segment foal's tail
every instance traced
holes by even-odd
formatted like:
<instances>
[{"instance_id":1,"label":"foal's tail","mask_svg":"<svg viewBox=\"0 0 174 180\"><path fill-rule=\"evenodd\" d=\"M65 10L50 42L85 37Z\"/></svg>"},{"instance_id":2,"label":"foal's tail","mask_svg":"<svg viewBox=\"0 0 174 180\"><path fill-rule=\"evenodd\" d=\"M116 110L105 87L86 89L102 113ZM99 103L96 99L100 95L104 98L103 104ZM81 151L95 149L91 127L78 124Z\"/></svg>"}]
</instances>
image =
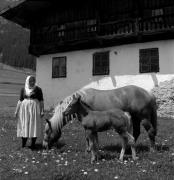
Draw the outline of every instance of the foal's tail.
<instances>
[{"instance_id":1,"label":"foal's tail","mask_svg":"<svg viewBox=\"0 0 174 180\"><path fill-rule=\"evenodd\" d=\"M153 94L152 97L153 98L151 104L151 109L152 107L151 111L152 109L151 114L151 118L150 118L152 126L153 126L154 132L154 136L156 136L157 132L157 107L156 98Z\"/></svg>"}]
</instances>

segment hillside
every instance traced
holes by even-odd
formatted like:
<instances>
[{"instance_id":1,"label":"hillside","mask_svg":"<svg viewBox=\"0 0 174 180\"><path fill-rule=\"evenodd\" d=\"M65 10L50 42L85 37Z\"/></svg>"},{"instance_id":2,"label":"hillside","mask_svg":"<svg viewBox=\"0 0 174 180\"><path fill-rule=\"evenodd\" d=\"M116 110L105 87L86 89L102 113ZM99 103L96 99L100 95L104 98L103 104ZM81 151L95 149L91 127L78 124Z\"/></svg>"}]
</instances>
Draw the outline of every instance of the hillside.
<instances>
[{"instance_id":1,"label":"hillside","mask_svg":"<svg viewBox=\"0 0 174 180\"><path fill-rule=\"evenodd\" d=\"M18 67L23 67L33 69L35 69L35 57L31 55L29 55L28 51L29 41L30 35L29 30L23 28L11 22L4 19L5 18L0 17L0 62L13 66ZM1 10L5 8L9 5L13 5L17 0L0 0L0 10Z\"/></svg>"},{"instance_id":2,"label":"hillside","mask_svg":"<svg viewBox=\"0 0 174 180\"><path fill-rule=\"evenodd\" d=\"M25 81L25 80L28 75L35 75L35 72L30 69L20 68L16 68L0 63L0 96L5 95L12 95L17 94L15 95L19 96L19 92L22 86L23 88Z\"/></svg>"}]
</instances>

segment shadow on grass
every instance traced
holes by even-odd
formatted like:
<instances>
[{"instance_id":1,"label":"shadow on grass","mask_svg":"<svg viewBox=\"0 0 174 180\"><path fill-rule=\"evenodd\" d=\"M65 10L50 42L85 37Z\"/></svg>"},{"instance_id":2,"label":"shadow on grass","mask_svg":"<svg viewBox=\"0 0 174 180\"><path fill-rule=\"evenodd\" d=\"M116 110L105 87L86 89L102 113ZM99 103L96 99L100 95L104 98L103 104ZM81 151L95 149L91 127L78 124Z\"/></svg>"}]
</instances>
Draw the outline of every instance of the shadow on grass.
<instances>
[{"instance_id":1,"label":"shadow on grass","mask_svg":"<svg viewBox=\"0 0 174 180\"><path fill-rule=\"evenodd\" d=\"M60 143L56 143L50 148L54 148L60 150L61 150L61 148L65 146L65 143L63 142L58 142ZM33 148L30 146L28 147L34 151L44 150L43 146L41 145L43 144L36 144L34 148Z\"/></svg>"},{"instance_id":2,"label":"shadow on grass","mask_svg":"<svg viewBox=\"0 0 174 180\"><path fill-rule=\"evenodd\" d=\"M35 147L33 149L30 145L29 147L32 151L36 151L43 150L43 148L42 144L35 144Z\"/></svg>"},{"instance_id":3,"label":"shadow on grass","mask_svg":"<svg viewBox=\"0 0 174 180\"><path fill-rule=\"evenodd\" d=\"M120 153L121 151L121 145L108 145L103 147L102 146L101 150L106 151ZM148 145L138 144L136 146L136 151L140 153L140 152L143 153L148 152L150 151L150 147ZM157 150L155 151L169 151L169 146L160 144L156 145L155 149ZM131 149L129 144L126 149L126 154L131 154Z\"/></svg>"},{"instance_id":4,"label":"shadow on grass","mask_svg":"<svg viewBox=\"0 0 174 180\"><path fill-rule=\"evenodd\" d=\"M100 152L99 156L99 160L100 160L104 159L108 161L112 160L116 158L118 158L118 157L115 153L114 155L112 154L107 153L101 154Z\"/></svg>"},{"instance_id":5,"label":"shadow on grass","mask_svg":"<svg viewBox=\"0 0 174 180\"><path fill-rule=\"evenodd\" d=\"M136 147L137 152L146 152L150 151L150 146L148 145L138 144ZM169 146L160 144L156 144L158 145L155 145L155 150L157 151L161 151L159 152L164 151L169 151Z\"/></svg>"},{"instance_id":6,"label":"shadow on grass","mask_svg":"<svg viewBox=\"0 0 174 180\"><path fill-rule=\"evenodd\" d=\"M62 148L66 145L65 142L61 141L59 141L59 142L55 144L55 146L57 149L61 149Z\"/></svg>"},{"instance_id":7,"label":"shadow on grass","mask_svg":"<svg viewBox=\"0 0 174 180\"><path fill-rule=\"evenodd\" d=\"M110 145L104 146L100 149L104 151L117 152L119 153L121 150L121 146L119 145L112 145L114 144Z\"/></svg>"},{"instance_id":8,"label":"shadow on grass","mask_svg":"<svg viewBox=\"0 0 174 180\"><path fill-rule=\"evenodd\" d=\"M158 144L156 147L156 150L159 151L169 151L169 146L167 145Z\"/></svg>"}]
</instances>

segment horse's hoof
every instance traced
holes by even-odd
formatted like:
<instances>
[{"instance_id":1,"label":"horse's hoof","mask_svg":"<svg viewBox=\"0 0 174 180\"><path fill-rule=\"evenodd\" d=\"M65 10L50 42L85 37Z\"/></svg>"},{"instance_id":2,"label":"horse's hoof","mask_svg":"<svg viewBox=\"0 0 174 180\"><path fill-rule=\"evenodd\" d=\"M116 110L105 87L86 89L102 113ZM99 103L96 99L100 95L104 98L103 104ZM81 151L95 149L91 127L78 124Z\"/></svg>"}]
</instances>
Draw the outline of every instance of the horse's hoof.
<instances>
[{"instance_id":1,"label":"horse's hoof","mask_svg":"<svg viewBox=\"0 0 174 180\"><path fill-rule=\"evenodd\" d=\"M91 159L91 164L94 164L96 160L95 159Z\"/></svg>"},{"instance_id":2,"label":"horse's hoof","mask_svg":"<svg viewBox=\"0 0 174 180\"><path fill-rule=\"evenodd\" d=\"M92 151L90 149L86 149L86 152L89 153Z\"/></svg>"},{"instance_id":3,"label":"horse's hoof","mask_svg":"<svg viewBox=\"0 0 174 180\"><path fill-rule=\"evenodd\" d=\"M123 162L123 158L119 158L119 161L122 162Z\"/></svg>"},{"instance_id":4,"label":"horse's hoof","mask_svg":"<svg viewBox=\"0 0 174 180\"><path fill-rule=\"evenodd\" d=\"M155 147L150 147L150 152L153 153L155 152Z\"/></svg>"},{"instance_id":5,"label":"horse's hoof","mask_svg":"<svg viewBox=\"0 0 174 180\"><path fill-rule=\"evenodd\" d=\"M98 161L98 157L96 156L93 158L91 158L91 164L93 164Z\"/></svg>"},{"instance_id":6,"label":"horse's hoof","mask_svg":"<svg viewBox=\"0 0 174 180\"><path fill-rule=\"evenodd\" d=\"M135 161L139 159L140 158L136 156L132 158L134 159L133 160Z\"/></svg>"}]
</instances>

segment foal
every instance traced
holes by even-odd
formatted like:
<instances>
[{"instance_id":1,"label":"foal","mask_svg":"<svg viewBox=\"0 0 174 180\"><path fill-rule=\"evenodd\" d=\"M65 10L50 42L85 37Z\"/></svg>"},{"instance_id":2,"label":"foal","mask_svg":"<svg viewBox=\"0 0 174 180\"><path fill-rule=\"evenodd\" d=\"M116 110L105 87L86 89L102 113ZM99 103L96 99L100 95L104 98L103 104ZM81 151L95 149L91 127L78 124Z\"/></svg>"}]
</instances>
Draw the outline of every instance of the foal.
<instances>
[{"instance_id":1,"label":"foal","mask_svg":"<svg viewBox=\"0 0 174 180\"><path fill-rule=\"evenodd\" d=\"M122 140L122 149L119 157L120 161L123 161L123 157L125 153L126 146L129 142L131 146L132 156L133 160L137 160L135 149L135 141L133 136L131 135L132 131L132 123L130 115L126 112L121 111L123 110L117 109L112 109L105 111L94 111L87 107L80 99L68 109L64 112L65 114L66 115L72 112L74 108L74 113L77 113L77 115L82 124L82 125L85 129L86 139L87 143L88 151L91 151L91 160L92 164L96 159L97 161L98 149L98 137L97 133L100 132L108 130L112 128L119 134Z\"/></svg>"}]
</instances>

